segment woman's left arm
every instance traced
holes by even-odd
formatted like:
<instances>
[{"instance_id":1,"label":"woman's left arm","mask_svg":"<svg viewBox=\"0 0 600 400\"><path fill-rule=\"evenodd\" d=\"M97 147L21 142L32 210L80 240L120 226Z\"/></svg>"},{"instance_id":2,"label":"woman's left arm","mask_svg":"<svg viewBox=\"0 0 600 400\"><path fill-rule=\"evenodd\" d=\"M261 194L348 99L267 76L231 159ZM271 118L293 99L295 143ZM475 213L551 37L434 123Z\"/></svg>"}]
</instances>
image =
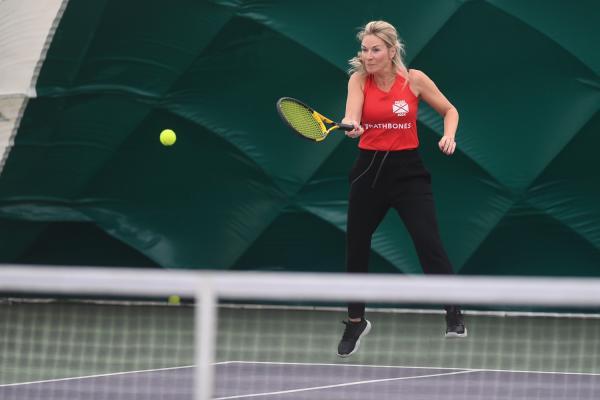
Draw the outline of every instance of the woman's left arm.
<instances>
[{"instance_id":1,"label":"woman's left arm","mask_svg":"<svg viewBox=\"0 0 600 400\"><path fill-rule=\"evenodd\" d=\"M438 144L440 149L444 154L449 155L454 153L456 146L455 137L458 125L459 115L456 109L437 87L433 81L422 71L415 70L411 70L410 80L412 89L415 90L420 97L443 117L444 121L444 133Z\"/></svg>"}]
</instances>

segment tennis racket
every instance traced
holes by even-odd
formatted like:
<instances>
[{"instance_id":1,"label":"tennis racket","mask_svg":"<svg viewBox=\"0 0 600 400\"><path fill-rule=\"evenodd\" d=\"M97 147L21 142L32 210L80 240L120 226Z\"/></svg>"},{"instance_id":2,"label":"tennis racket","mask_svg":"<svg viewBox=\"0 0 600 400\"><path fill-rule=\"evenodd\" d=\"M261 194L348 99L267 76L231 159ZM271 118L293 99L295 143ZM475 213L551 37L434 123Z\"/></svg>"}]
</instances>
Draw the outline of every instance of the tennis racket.
<instances>
[{"instance_id":1,"label":"tennis racket","mask_svg":"<svg viewBox=\"0 0 600 400\"><path fill-rule=\"evenodd\" d=\"M297 133L303 137L318 142L324 140L328 134L337 129L349 131L354 129L353 125L337 123L317 112L303 103L295 99L287 97L283 97L278 100L276 106L279 114L283 121Z\"/></svg>"}]
</instances>

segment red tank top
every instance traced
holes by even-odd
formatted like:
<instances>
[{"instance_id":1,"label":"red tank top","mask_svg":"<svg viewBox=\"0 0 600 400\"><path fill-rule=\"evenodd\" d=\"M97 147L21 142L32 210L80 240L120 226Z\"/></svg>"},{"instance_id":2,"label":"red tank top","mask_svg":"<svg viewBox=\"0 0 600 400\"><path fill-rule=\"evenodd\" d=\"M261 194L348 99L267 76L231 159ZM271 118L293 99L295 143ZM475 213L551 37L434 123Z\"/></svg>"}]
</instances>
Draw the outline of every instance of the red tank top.
<instances>
[{"instance_id":1,"label":"red tank top","mask_svg":"<svg viewBox=\"0 0 600 400\"><path fill-rule=\"evenodd\" d=\"M360 136L359 148L369 150L379 150L388 151L414 149L419 146L416 122L419 98L412 92L402 76L397 76L389 92L385 92L378 88L372 75L368 75L365 83L361 125L364 129L364 133Z\"/></svg>"}]
</instances>

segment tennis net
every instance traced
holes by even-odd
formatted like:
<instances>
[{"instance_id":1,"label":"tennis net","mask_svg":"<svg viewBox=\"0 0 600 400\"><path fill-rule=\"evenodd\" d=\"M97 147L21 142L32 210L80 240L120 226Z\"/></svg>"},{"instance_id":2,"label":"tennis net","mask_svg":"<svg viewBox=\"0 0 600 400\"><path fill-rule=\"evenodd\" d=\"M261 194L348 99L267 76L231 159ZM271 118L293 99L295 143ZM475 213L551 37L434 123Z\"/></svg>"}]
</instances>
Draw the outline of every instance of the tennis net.
<instances>
[{"instance_id":1,"label":"tennis net","mask_svg":"<svg viewBox=\"0 0 600 400\"><path fill-rule=\"evenodd\" d=\"M600 399L600 279L413 276L237 272L181 271L5 266L0 268L0 399L171 399L175 400L242 399L477 399ZM347 358L337 357L337 345L344 329L345 304L356 301L368 301L366 318L372 323L372 331L361 339L359 351ZM458 339L445 339L444 304L462 305L469 336Z\"/></svg>"}]
</instances>

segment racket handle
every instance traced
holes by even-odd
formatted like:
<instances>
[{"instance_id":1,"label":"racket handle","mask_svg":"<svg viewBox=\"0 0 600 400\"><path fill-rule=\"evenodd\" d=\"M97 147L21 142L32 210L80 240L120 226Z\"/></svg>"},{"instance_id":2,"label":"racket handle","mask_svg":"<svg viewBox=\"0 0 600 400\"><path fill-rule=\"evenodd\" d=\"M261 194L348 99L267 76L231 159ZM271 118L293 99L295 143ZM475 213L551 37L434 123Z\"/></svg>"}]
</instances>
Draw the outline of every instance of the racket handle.
<instances>
[{"instance_id":1,"label":"racket handle","mask_svg":"<svg viewBox=\"0 0 600 400\"><path fill-rule=\"evenodd\" d=\"M354 126L349 124L344 124L340 123L339 125L338 123L339 128L346 131L350 131L354 129Z\"/></svg>"}]
</instances>

